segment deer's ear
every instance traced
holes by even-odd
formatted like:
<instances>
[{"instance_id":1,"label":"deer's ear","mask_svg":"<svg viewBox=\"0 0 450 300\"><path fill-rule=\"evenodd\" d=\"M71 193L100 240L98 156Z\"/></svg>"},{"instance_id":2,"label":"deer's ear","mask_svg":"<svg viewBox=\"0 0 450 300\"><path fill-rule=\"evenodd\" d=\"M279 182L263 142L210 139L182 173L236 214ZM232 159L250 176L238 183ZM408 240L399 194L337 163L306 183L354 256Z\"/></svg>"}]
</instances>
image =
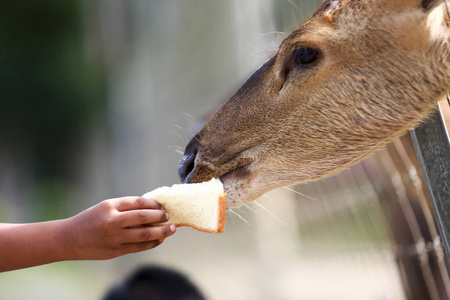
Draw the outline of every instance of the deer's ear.
<instances>
[{"instance_id":1,"label":"deer's ear","mask_svg":"<svg viewBox=\"0 0 450 300\"><path fill-rule=\"evenodd\" d=\"M427 10L431 10L436 7L442 4L443 2L443 0L422 0L421 3L423 9Z\"/></svg>"}]
</instances>

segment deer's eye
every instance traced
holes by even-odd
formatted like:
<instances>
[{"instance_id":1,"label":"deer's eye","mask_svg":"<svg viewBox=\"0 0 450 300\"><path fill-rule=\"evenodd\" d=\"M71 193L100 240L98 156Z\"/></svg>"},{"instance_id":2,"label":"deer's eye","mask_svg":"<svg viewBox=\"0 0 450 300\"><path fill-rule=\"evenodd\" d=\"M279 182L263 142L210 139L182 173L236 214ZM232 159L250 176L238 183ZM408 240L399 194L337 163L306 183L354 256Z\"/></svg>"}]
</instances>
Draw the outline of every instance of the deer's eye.
<instances>
[{"instance_id":1,"label":"deer's eye","mask_svg":"<svg viewBox=\"0 0 450 300\"><path fill-rule=\"evenodd\" d=\"M309 64L313 62L317 59L318 55L318 51L312 48L305 47L301 47L294 50L295 60L295 64L299 64L304 65Z\"/></svg>"}]
</instances>

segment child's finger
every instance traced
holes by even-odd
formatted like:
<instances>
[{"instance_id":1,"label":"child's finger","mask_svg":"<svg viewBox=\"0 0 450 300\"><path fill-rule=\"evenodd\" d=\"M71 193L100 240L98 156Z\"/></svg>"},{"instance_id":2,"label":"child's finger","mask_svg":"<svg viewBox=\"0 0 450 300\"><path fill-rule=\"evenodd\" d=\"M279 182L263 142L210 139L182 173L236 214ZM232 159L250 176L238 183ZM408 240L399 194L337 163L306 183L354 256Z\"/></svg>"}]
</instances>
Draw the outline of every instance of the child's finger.
<instances>
[{"instance_id":1,"label":"child's finger","mask_svg":"<svg viewBox=\"0 0 450 300\"><path fill-rule=\"evenodd\" d=\"M165 210L161 209L139 209L137 210L133 210L127 211L120 213L120 224L122 228L124 228L142 225L156 223L160 223L165 222L169 220L169 214Z\"/></svg>"},{"instance_id":2,"label":"child's finger","mask_svg":"<svg viewBox=\"0 0 450 300\"><path fill-rule=\"evenodd\" d=\"M128 243L137 243L146 242L163 239L173 234L176 230L175 225L171 224L166 225L137 228L133 228L127 229L122 242L123 244Z\"/></svg>"},{"instance_id":3,"label":"child's finger","mask_svg":"<svg viewBox=\"0 0 450 300\"><path fill-rule=\"evenodd\" d=\"M123 198L110 199L112 200L114 204L113 204L118 211L124 211L140 209L161 209L162 207L160 204L155 201L151 199L140 197L121 197Z\"/></svg>"},{"instance_id":4,"label":"child's finger","mask_svg":"<svg viewBox=\"0 0 450 300\"><path fill-rule=\"evenodd\" d=\"M140 252L154 248L158 246L162 243L162 241L156 240L154 241L146 242L134 243L130 243L124 244L122 249L121 249L123 252L123 254Z\"/></svg>"}]
</instances>

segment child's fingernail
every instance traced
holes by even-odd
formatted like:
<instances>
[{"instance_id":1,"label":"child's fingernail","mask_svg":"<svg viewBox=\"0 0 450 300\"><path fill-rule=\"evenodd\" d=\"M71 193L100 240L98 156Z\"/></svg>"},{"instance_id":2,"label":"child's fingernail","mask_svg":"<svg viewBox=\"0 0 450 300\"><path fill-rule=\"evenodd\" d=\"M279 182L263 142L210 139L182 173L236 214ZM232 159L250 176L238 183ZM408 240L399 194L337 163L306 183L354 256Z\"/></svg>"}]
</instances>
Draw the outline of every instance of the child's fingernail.
<instances>
[{"instance_id":1,"label":"child's fingernail","mask_svg":"<svg viewBox=\"0 0 450 300\"><path fill-rule=\"evenodd\" d=\"M173 224L171 224L170 227L169 227L172 233L176 231L176 226Z\"/></svg>"},{"instance_id":2,"label":"child's fingernail","mask_svg":"<svg viewBox=\"0 0 450 300\"><path fill-rule=\"evenodd\" d=\"M166 221L169 220L169 214L166 212L164 216L165 216L165 219Z\"/></svg>"}]
</instances>

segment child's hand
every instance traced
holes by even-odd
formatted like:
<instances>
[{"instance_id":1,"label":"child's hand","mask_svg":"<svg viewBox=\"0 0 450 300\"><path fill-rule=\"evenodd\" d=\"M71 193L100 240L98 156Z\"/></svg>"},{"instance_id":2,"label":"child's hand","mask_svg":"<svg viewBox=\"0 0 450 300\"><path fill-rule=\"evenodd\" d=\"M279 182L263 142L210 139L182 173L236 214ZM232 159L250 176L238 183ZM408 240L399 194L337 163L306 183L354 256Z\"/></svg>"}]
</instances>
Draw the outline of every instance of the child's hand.
<instances>
[{"instance_id":1,"label":"child's hand","mask_svg":"<svg viewBox=\"0 0 450 300\"><path fill-rule=\"evenodd\" d=\"M167 237L175 232L175 225L155 225L158 223L167 221L169 216L162 206L152 200L139 197L124 197L104 201L70 218L52 221L24 224L14 224L0 223L0 272L67 260L101 260L113 258L124 254L146 250L156 247Z\"/></svg>"},{"instance_id":2,"label":"child's hand","mask_svg":"<svg viewBox=\"0 0 450 300\"><path fill-rule=\"evenodd\" d=\"M162 206L152 200L139 197L124 197L106 200L66 220L63 229L63 236L68 238L67 243L68 247L73 250L73 259L84 260L100 260L113 258L124 254L146 250L156 247L163 242L165 238L171 235L175 232L175 225L154 225L154 224L168 221L169 216Z\"/></svg>"}]
</instances>

